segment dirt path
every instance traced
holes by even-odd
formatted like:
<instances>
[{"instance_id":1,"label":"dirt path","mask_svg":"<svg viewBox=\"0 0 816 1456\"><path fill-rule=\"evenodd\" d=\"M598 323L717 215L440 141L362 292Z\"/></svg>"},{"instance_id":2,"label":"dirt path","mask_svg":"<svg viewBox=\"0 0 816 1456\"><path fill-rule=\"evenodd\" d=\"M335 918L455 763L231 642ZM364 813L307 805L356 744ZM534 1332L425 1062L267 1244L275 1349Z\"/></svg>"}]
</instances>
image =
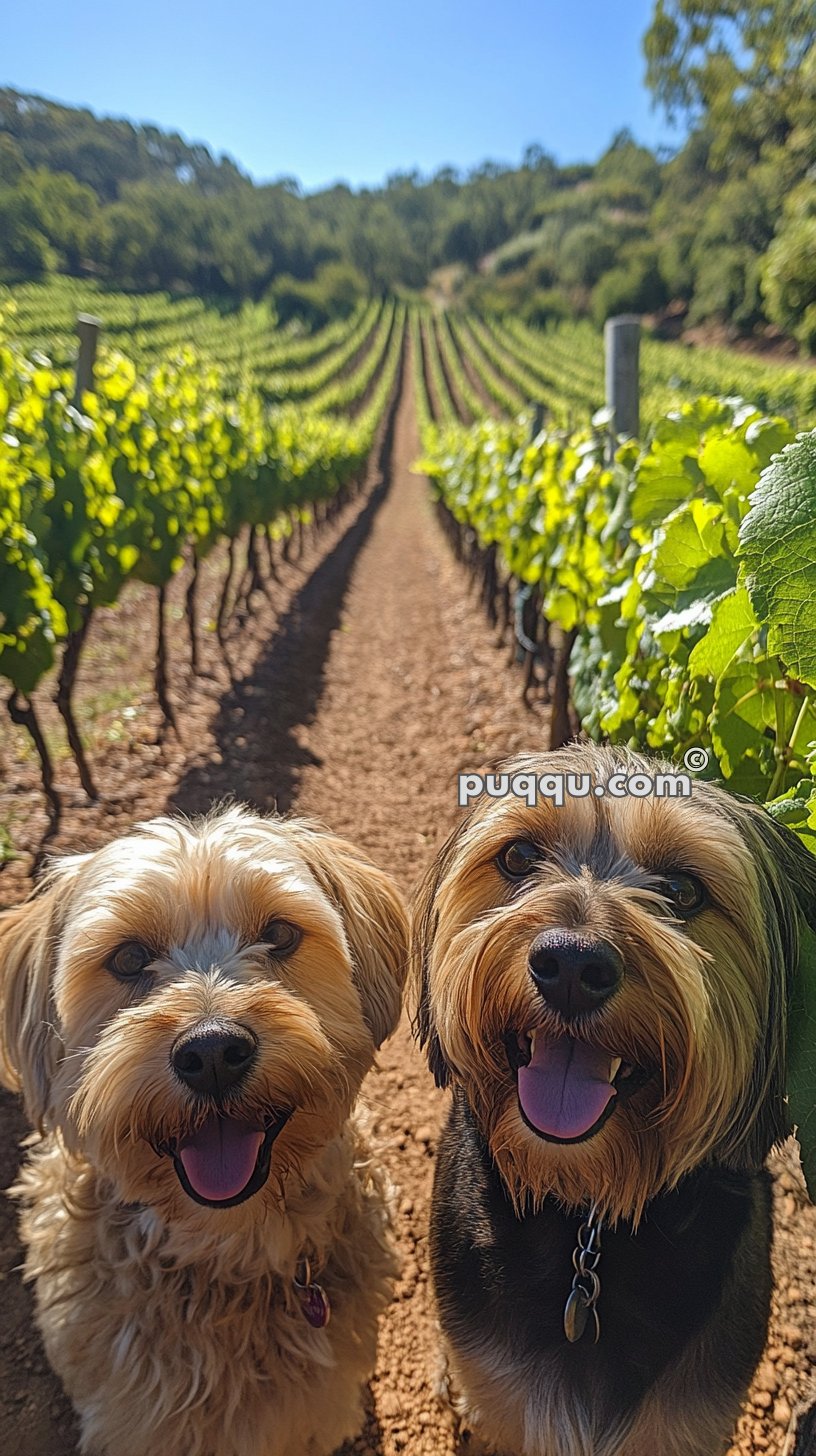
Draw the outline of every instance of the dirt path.
<instances>
[{"instance_id":1,"label":"dirt path","mask_svg":"<svg viewBox=\"0 0 816 1456\"><path fill-rule=\"evenodd\" d=\"M274 804L313 814L360 843L409 890L455 820L455 773L507 752L544 743L544 722L520 705L518 678L506 669L507 650L498 650L437 527L424 483L409 474L419 449L412 401L407 390L398 411L388 479L365 506L339 526L333 537L281 586L275 632L247 656L237 682L210 689L197 715L197 739L166 766L157 803L145 791L137 805L140 816L169 804L197 811L226 790L268 809ZM386 1048L365 1089L398 1195L403 1272L394 1303L384 1318L367 1432L354 1445L355 1456L454 1456L456 1436L433 1397L434 1346L425 1236L435 1142L444 1105L403 1026ZM779 1293L769 1353L741 1426L739 1451L780 1454L787 1406L804 1380L814 1322L809 1306L816 1275L816 1219L804 1202L798 1178L782 1159L778 1175ZM17 1259L12 1217L6 1204L0 1298L7 1313L0 1323L0 1451L22 1456L71 1456L75 1449L69 1412L31 1331L29 1301L12 1269ZM11 1098L2 1102L6 1159L22 1129Z\"/></svg>"}]
</instances>

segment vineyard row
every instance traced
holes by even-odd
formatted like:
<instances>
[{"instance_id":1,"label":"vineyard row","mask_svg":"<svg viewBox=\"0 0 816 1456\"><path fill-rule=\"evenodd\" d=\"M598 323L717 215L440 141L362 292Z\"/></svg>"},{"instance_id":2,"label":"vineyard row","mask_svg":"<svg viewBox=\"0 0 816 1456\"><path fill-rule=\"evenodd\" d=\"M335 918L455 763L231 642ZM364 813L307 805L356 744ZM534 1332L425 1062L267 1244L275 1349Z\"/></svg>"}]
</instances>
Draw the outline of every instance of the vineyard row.
<instances>
[{"instance_id":1,"label":"vineyard row","mask_svg":"<svg viewBox=\"0 0 816 1456\"><path fill-rule=\"evenodd\" d=\"M0 342L0 675L12 686L8 706L13 721L29 730L39 757L53 820L60 813L51 760L32 696L47 673L57 665L56 700L84 788L92 798L96 789L75 716L73 696L82 654L95 610L115 604L129 581L145 582L157 590L156 692L166 720L175 724L167 684L164 608L167 585L187 560L193 572L187 603L193 671L197 654L196 588L200 564L220 541L226 542L228 566L215 625L221 644L231 604L249 600L262 579L259 554L264 540L271 569L276 549L289 551L292 534L346 500L359 484L395 392L404 342L406 308L393 301L360 310L339 341L335 337L322 365L309 366L312 394L272 404L257 386L230 392L224 371L187 350L144 369L111 350L102 351L93 389L73 404L73 373L35 352L30 356ZM239 541L245 542L245 566L236 591L233 579Z\"/></svg>"}]
</instances>

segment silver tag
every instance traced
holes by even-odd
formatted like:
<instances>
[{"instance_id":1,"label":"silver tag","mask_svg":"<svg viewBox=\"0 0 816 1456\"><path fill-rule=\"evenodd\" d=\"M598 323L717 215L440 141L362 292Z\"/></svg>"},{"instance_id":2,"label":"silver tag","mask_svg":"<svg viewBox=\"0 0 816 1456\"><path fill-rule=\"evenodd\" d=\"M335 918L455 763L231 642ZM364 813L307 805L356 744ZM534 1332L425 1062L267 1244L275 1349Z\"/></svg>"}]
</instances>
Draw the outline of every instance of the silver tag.
<instances>
[{"instance_id":1,"label":"silver tag","mask_svg":"<svg viewBox=\"0 0 816 1456\"><path fill-rule=\"evenodd\" d=\"M593 1343L597 1343L600 1336L600 1326L598 1314L585 1291L579 1287L573 1287L566 1303L564 1313L564 1328L566 1337L570 1343L576 1343L582 1338L589 1324L591 1324L593 1339Z\"/></svg>"},{"instance_id":2,"label":"silver tag","mask_svg":"<svg viewBox=\"0 0 816 1456\"><path fill-rule=\"evenodd\" d=\"M579 1288L573 1288L567 1300L564 1312L564 1328L567 1339L572 1343L579 1341L584 1334L589 1316L589 1304L584 1291Z\"/></svg>"}]
</instances>

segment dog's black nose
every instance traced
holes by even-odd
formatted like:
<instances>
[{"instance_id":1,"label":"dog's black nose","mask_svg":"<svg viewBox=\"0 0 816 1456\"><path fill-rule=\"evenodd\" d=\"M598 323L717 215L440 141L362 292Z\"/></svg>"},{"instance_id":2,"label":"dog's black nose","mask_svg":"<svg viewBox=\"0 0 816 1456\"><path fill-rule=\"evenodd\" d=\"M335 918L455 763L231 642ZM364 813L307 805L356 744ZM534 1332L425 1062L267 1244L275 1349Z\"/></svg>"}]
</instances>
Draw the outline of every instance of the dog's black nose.
<instances>
[{"instance_id":1,"label":"dog's black nose","mask_svg":"<svg viewBox=\"0 0 816 1456\"><path fill-rule=\"evenodd\" d=\"M245 1027L236 1022L220 1018L210 1018L199 1022L178 1037L171 1051L171 1063L177 1076L193 1091L217 1097L238 1083L248 1072L255 1058L258 1044L254 1035Z\"/></svg>"},{"instance_id":2,"label":"dog's black nose","mask_svg":"<svg viewBox=\"0 0 816 1456\"><path fill-rule=\"evenodd\" d=\"M531 945L528 960L530 972L537 988L545 1001L564 1016L569 1017L597 1009L615 992L623 979L624 967L622 957L610 943L600 939L592 939L564 929L551 929L539 934Z\"/></svg>"}]
</instances>

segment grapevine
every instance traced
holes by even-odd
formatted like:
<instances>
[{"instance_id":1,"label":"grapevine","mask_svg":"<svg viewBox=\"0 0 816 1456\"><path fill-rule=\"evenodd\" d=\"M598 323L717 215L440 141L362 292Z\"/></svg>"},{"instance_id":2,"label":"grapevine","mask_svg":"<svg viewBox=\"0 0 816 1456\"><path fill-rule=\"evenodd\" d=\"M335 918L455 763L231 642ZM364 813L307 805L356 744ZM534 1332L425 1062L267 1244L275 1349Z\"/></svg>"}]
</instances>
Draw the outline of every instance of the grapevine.
<instances>
[{"instance_id":1,"label":"grapevine","mask_svg":"<svg viewBox=\"0 0 816 1456\"><path fill-rule=\"evenodd\" d=\"M116 351L102 351L93 391L73 405L73 373L34 350L31 356L4 343L0 350L0 673L10 684L9 714L29 731L36 747L53 822L60 809L51 759L31 695L46 673L59 661L57 703L84 788L91 798L97 793L75 717L73 697L83 647L95 610L115 603L129 580L143 581L157 589L156 692L168 725L176 726L168 688L164 606L167 585L188 557L194 566L187 599L192 664L197 662L195 595L199 564L222 538L229 543L229 565L217 621L222 644L238 538L249 528L243 594L247 601L261 580L257 551L265 533L272 562L272 542L317 505L341 499L361 474L395 385L403 341L405 306L373 304L358 312L339 347L348 361L370 340L360 365L337 381L336 338L324 355L333 367L312 366L312 380L325 378L324 389L301 405L292 399L270 408L261 392L249 383L231 393L227 372L188 349L160 358L146 370ZM315 404L332 405L337 414L324 414Z\"/></svg>"}]
</instances>

